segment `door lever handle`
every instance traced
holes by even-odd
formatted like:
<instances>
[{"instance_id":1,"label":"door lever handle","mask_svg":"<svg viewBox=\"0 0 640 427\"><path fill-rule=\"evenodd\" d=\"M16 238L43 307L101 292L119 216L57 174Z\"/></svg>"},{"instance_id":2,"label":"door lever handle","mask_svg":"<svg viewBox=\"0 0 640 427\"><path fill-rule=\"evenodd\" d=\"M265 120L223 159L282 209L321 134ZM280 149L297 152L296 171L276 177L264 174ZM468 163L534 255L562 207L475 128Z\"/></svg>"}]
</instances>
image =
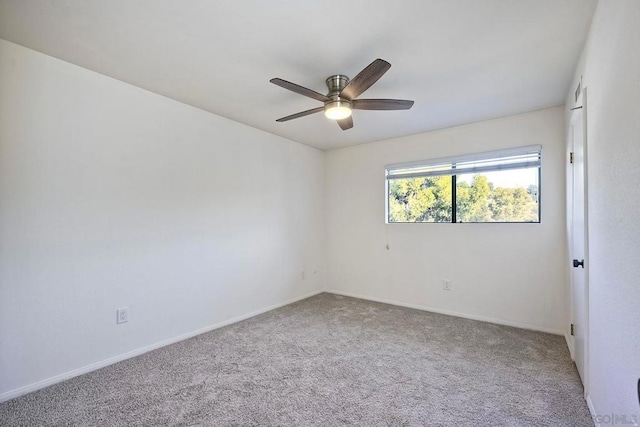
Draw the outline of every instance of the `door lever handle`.
<instances>
[{"instance_id":1,"label":"door lever handle","mask_svg":"<svg viewBox=\"0 0 640 427\"><path fill-rule=\"evenodd\" d=\"M576 259L573 259L573 267L576 268L582 266L580 267L584 268L584 259L580 260L580 261Z\"/></svg>"}]
</instances>

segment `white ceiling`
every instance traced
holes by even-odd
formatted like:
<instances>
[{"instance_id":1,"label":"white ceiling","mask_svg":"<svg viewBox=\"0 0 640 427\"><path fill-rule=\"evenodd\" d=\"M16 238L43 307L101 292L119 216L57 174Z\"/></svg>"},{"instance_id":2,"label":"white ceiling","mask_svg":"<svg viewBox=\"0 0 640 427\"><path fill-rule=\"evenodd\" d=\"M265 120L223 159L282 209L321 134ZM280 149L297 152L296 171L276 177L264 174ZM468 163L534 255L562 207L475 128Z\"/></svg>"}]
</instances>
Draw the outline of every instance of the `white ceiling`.
<instances>
[{"instance_id":1,"label":"white ceiling","mask_svg":"<svg viewBox=\"0 0 640 427\"><path fill-rule=\"evenodd\" d=\"M378 0L333 0L313 1L291 0L189 0L0 0L0 37L47 54L248 125L321 149L342 147L540 109L562 104L589 27L596 0L428 0L402 1ZM410 111L354 111L354 128L344 132L321 113L283 123L275 123L275 119L322 104L268 83L276 76L326 94L325 77L339 73L352 77L377 57L391 62L392 68L360 98L395 98L416 100Z\"/></svg>"}]
</instances>

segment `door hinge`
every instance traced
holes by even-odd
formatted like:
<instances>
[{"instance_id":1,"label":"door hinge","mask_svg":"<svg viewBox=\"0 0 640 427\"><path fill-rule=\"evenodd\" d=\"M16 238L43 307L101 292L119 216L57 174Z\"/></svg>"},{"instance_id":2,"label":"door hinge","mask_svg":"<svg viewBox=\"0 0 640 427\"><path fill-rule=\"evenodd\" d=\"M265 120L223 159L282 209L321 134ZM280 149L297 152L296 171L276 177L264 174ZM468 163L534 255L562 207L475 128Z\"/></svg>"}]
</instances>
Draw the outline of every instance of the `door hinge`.
<instances>
[{"instance_id":1,"label":"door hinge","mask_svg":"<svg viewBox=\"0 0 640 427\"><path fill-rule=\"evenodd\" d=\"M572 152L570 152L569 160L572 165L574 162L574 153Z\"/></svg>"},{"instance_id":2,"label":"door hinge","mask_svg":"<svg viewBox=\"0 0 640 427\"><path fill-rule=\"evenodd\" d=\"M575 329L574 324L571 324L570 327L570 332L571 336L574 336L574 331Z\"/></svg>"}]
</instances>

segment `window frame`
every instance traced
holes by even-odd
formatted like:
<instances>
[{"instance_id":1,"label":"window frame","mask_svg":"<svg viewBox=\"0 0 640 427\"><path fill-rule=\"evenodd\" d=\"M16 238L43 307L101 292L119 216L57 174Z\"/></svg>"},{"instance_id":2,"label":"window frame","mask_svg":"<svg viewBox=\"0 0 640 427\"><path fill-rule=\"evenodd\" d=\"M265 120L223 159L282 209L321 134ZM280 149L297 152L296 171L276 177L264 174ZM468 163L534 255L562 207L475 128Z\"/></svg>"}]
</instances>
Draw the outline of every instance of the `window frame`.
<instances>
[{"instance_id":1,"label":"window frame","mask_svg":"<svg viewBox=\"0 0 640 427\"><path fill-rule=\"evenodd\" d=\"M391 164L385 165L385 224L540 224L542 220L542 200L541 196L542 166L542 145L533 145L500 150L467 154L455 156ZM461 222L457 220L457 177L458 173L441 173L437 175L424 175L424 177L431 176L451 176L452 185L451 200L451 221L390 221L390 203L389 184L392 179L403 179L403 177L389 178L389 170L398 170L402 168L438 166L451 163L450 171L455 171L457 163L473 161L491 160L536 153L538 157L538 166L530 166L499 168L482 171L476 173L526 169L532 167L537 168L537 198L538 210L537 221L475 221ZM415 178L415 175L405 176L404 179ZM469 174L474 172L464 172L459 175Z\"/></svg>"}]
</instances>

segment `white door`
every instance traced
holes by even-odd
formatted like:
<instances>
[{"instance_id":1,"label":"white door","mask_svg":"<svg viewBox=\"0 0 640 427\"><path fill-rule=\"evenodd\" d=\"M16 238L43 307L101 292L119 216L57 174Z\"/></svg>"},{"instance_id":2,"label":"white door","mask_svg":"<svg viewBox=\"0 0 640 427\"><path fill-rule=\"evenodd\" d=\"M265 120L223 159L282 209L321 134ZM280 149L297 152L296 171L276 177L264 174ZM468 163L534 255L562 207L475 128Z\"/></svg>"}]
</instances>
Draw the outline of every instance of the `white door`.
<instances>
[{"instance_id":1,"label":"white door","mask_svg":"<svg viewBox=\"0 0 640 427\"><path fill-rule=\"evenodd\" d=\"M577 102L577 106L583 106L572 111L570 126L571 142L573 155L572 174L572 196L570 254L572 259L571 274L572 312L574 354L575 362L586 391L587 387L586 381L588 325L588 293L587 252L586 177L586 88Z\"/></svg>"}]
</instances>

